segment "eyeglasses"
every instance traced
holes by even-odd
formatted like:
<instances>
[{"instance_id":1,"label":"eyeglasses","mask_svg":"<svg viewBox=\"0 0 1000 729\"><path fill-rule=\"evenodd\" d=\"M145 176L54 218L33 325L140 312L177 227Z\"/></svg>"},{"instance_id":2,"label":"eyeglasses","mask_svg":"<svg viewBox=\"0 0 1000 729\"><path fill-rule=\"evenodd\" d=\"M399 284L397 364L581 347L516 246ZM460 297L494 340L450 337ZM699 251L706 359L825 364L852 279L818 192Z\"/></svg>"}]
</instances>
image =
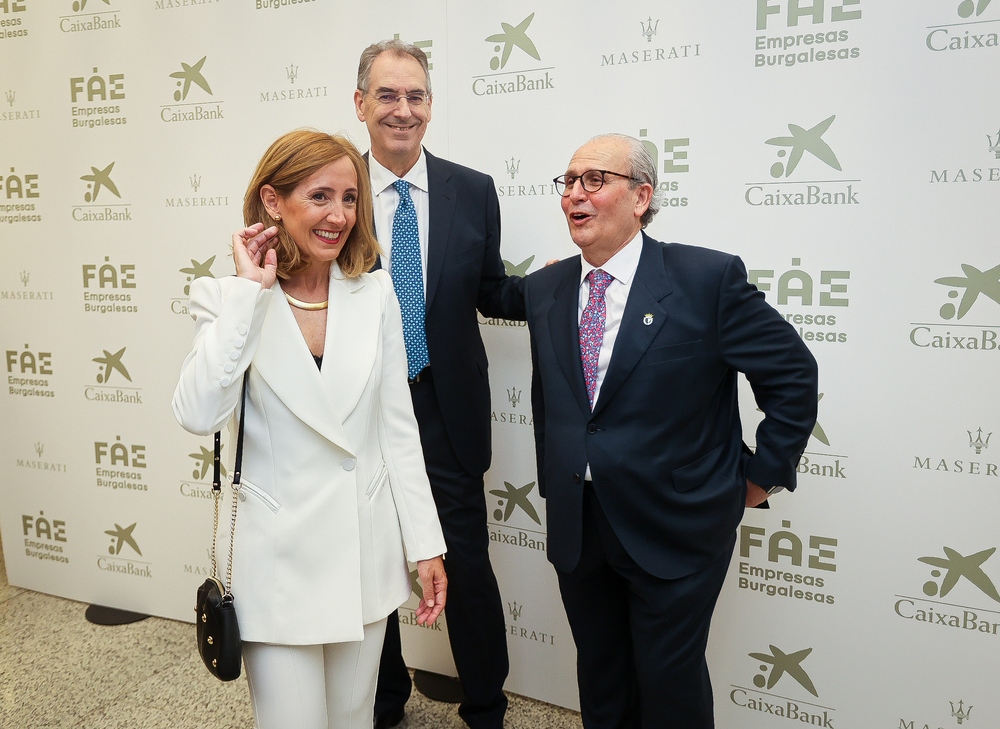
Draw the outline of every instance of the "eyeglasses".
<instances>
[{"instance_id":1,"label":"eyeglasses","mask_svg":"<svg viewBox=\"0 0 1000 729\"><path fill-rule=\"evenodd\" d=\"M612 175L630 180L634 182L642 182L637 178L607 170L589 170L580 175L563 175L552 179L560 196L565 197L570 194L575 184L579 179L585 191L592 193L599 191L606 182L605 175Z\"/></svg>"},{"instance_id":2,"label":"eyeglasses","mask_svg":"<svg viewBox=\"0 0 1000 729\"><path fill-rule=\"evenodd\" d=\"M389 106L396 106L401 99L405 99L409 106L420 107L424 105L428 102L428 95L422 92L414 92L404 95L399 95L387 92L371 94L380 105Z\"/></svg>"}]
</instances>

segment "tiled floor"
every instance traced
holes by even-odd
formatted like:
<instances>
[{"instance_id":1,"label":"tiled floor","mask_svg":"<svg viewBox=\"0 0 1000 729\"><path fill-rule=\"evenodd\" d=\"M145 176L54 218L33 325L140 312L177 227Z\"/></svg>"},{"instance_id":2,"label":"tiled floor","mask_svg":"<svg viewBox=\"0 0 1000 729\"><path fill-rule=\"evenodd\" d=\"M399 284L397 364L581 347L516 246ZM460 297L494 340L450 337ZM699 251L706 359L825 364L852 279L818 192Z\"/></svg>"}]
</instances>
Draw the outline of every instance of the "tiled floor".
<instances>
[{"instance_id":1,"label":"tiled floor","mask_svg":"<svg viewBox=\"0 0 1000 729\"><path fill-rule=\"evenodd\" d=\"M83 618L87 605L9 586L0 548L0 729L250 729L253 725L245 678L225 685L210 677L194 651L194 625L154 617L131 625L109 627L93 625ZM582 726L578 713L511 694L506 729L577 729ZM457 716L457 706L430 701L414 690L401 729L460 729L466 725Z\"/></svg>"}]
</instances>

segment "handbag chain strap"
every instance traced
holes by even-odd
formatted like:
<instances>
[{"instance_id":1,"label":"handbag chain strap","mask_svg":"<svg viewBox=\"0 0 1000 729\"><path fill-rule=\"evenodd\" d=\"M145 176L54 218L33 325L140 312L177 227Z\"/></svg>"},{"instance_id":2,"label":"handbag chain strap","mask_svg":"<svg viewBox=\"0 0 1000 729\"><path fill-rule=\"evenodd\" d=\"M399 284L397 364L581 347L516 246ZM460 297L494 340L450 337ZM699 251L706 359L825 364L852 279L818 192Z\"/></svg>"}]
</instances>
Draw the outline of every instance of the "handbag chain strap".
<instances>
[{"instance_id":1,"label":"handbag chain strap","mask_svg":"<svg viewBox=\"0 0 1000 729\"><path fill-rule=\"evenodd\" d=\"M248 385L249 368L243 375L237 445L232 482L233 496L230 546L225 589L223 599L232 600L231 586L232 580L233 549L234 545L238 503L238 494L241 481L241 474L244 432L245 406L246 392ZM216 553L217 537L219 518L219 501L221 494L221 431L215 433L215 447L213 463L214 468L213 477L214 514L212 554L212 576L218 575Z\"/></svg>"}]
</instances>

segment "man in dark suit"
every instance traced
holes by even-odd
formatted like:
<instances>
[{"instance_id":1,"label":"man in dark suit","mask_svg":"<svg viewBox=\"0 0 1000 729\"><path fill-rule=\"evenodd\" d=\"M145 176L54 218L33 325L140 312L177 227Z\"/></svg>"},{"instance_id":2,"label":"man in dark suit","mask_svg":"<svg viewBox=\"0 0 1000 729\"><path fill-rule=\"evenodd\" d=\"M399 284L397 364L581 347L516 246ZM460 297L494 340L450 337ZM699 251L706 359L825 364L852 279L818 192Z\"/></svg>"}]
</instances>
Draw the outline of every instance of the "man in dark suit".
<instances>
[{"instance_id":1,"label":"man in dark suit","mask_svg":"<svg viewBox=\"0 0 1000 729\"><path fill-rule=\"evenodd\" d=\"M381 260L392 276L403 315L413 402L429 477L447 544L446 568L449 582L446 616L452 652L465 696L458 713L474 729L501 729L507 702L502 690L508 671L505 623L501 598L489 558L489 542L483 476L491 461L490 406L487 359L476 314L477 308L484 316L524 320L523 281L506 275L500 255L500 219L497 195L491 177L436 157L422 149L421 142L431 117L432 97L425 53L399 41L384 41L368 48L361 54L355 103L358 118L366 124L372 141L369 161L377 236L387 255ZM376 703L376 728L396 726L403 718L403 707L410 693L410 679L401 655L398 618L390 616L381 662Z\"/></svg>"},{"instance_id":2,"label":"man in dark suit","mask_svg":"<svg viewBox=\"0 0 1000 729\"><path fill-rule=\"evenodd\" d=\"M714 726L712 695L705 654L711 616L731 558L737 526L746 506L756 506L777 490L794 488L796 466L814 425L817 400L817 364L797 334L747 281L745 267L737 257L706 249L655 241L642 232L660 206L655 165L639 141L618 134L595 138L578 150L557 185L572 237L582 253L528 275L525 288L533 367L532 398L540 492L547 498L548 554L557 571L562 598L578 650L578 676L584 727L588 729L656 728L705 729ZM755 454L743 444L737 398L737 373L744 372L766 417L757 430Z\"/></svg>"}]
</instances>

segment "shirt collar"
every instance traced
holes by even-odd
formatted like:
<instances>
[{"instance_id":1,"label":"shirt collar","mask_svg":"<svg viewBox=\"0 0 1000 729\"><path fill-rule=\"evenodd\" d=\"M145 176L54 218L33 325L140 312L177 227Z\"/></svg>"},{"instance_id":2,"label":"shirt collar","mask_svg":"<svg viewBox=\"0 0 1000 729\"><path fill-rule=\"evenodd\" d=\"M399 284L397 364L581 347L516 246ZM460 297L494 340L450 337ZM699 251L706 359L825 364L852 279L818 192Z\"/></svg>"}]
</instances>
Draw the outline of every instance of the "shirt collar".
<instances>
[{"instance_id":1,"label":"shirt collar","mask_svg":"<svg viewBox=\"0 0 1000 729\"><path fill-rule=\"evenodd\" d=\"M406 180L412 186L426 192L428 191L428 183L426 157L422 147L417 161L403 177L399 178L375 159L374 155L370 151L368 157L372 192L375 196L379 195L399 179Z\"/></svg>"},{"instance_id":2,"label":"shirt collar","mask_svg":"<svg viewBox=\"0 0 1000 729\"><path fill-rule=\"evenodd\" d=\"M642 236L641 229L633 239L617 252L603 265L599 268L612 276L616 280L625 285L629 284L637 269L642 249L641 240ZM588 262L581 253L581 284L595 267Z\"/></svg>"}]
</instances>

